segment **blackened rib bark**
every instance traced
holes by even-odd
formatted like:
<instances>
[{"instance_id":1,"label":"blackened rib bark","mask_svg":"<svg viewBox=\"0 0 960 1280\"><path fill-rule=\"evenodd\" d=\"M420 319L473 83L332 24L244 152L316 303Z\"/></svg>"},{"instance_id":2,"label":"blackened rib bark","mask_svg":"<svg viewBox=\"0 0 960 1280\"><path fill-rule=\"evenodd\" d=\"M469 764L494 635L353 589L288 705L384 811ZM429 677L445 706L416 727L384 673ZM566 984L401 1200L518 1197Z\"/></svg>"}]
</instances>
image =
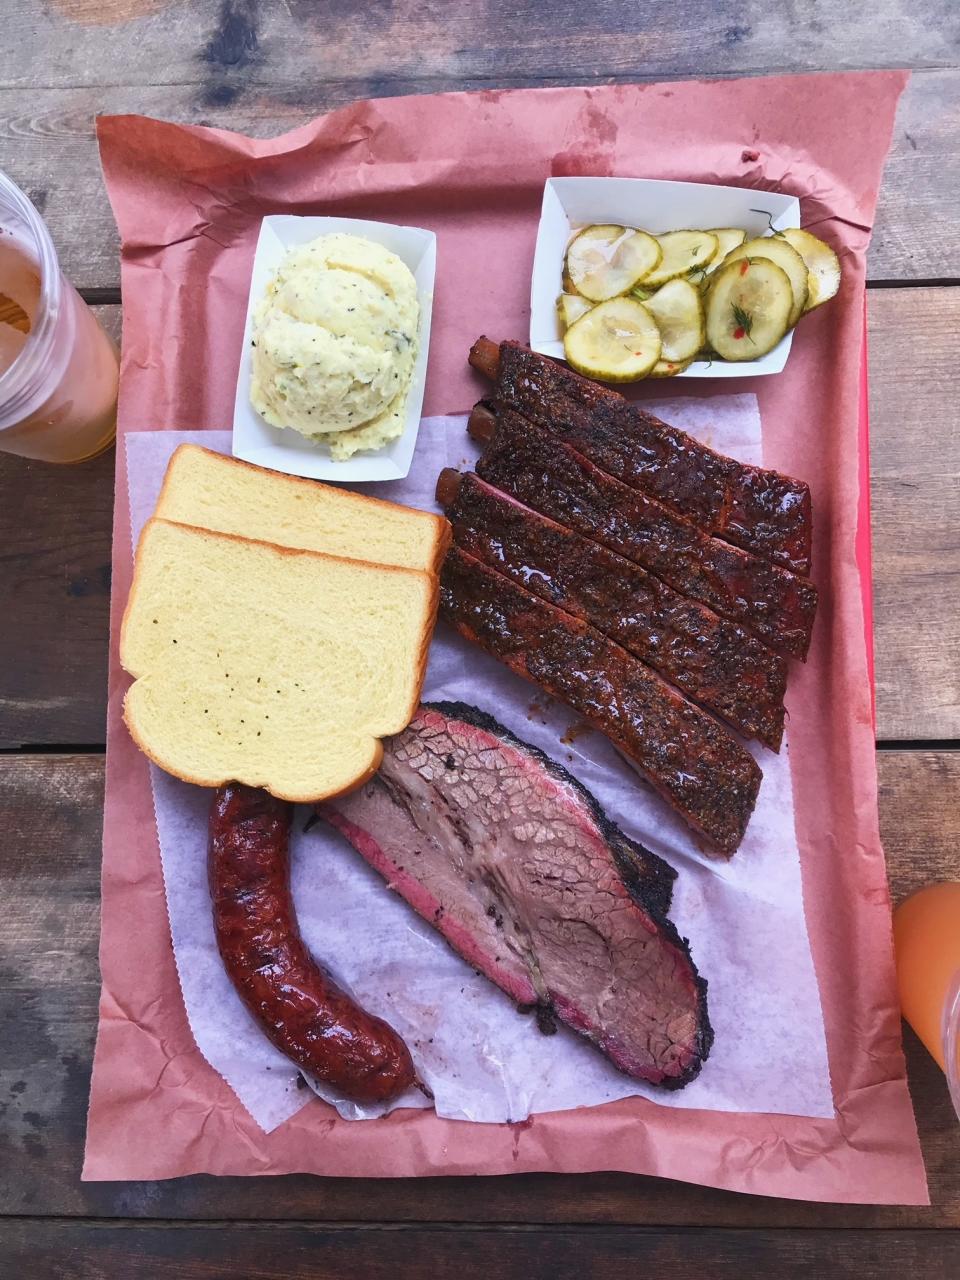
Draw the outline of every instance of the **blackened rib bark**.
<instances>
[{"instance_id":1,"label":"blackened rib bark","mask_svg":"<svg viewBox=\"0 0 960 1280\"><path fill-rule=\"evenodd\" d=\"M753 758L726 729L621 648L586 623L546 603L454 546L447 555L441 575L441 613L457 630L514 671L565 702L610 739L683 819L729 857L739 846L754 806L762 775Z\"/></svg>"},{"instance_id":2,"label":"blackened rib bark","mask_svg":"<svg viewBox=\"0 0 960 1280\"><path fill-rule=\"evenodd\" d=\"M696 522L701 527L753 552L804 575L810 572L812 512L808 485L772 470L749 466L720 454L607 389L513 342L502 343L495 395L499 406L510 406L584 455L587 459L626 484L642 490Z\"/></svg>"},{"instance_id":3,"label":"blackened rib bark","mask_svg":"<svg viewBox=\"0 0 960 1280\"><path fill-rule=\"evenodd\" d=\"M474 474L462 476L456 499L448 511L457 544L464 550L553 605L596 626L638 658L652 666L694 700L723 716L733 727L777 750L783 735L786 663L741 627L681 595L636 564L550 520L486 484Z\"/></svg>"},{"instance_id":4,"label":"blackened rib bark","mask_svg":"<svg viewBox=\"0 0 960 1280\"><path fill-rule=\"evenodd\" d=\"M495 435L475 469L484 480L551 518L637 562L680 592L747 628L777 653L803 658L807 652L818 596L812 582L706 533L639 491L629 488L511 410L499 412Z\"/></svg>"},{"instance_id":5,"label":"blackened rib bark","mask_svg":"<svg viewBox=\"0 0 960 1280\"><path fill-rule=\"evenodd\" d=\"M697 1075L714 1039L707 1013L707 988L667 913L674 870L612 824L595 800L570 774L485 714L458 702L422 705L407 730L385 742L381 772L362 789L323 805L318 811L346 837L379 874L471 964L522 1005L536 1004L592 1040L622 1071L666 1088L679 1088Z\"/></svg>"}]
</instances>

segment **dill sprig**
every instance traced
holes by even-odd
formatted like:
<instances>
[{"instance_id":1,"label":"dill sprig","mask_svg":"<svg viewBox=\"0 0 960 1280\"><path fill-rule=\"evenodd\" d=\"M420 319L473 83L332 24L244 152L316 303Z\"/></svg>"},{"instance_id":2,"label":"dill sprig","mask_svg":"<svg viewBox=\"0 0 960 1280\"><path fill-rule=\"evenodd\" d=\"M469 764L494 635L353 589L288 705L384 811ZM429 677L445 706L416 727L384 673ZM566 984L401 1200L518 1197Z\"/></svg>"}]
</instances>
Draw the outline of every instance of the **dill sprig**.
<instances>
[{"instance_id":1,"label":"dill sprig","mask_svg":"<svg viewBox=\"0 0 960 1280\"><path fill-rule=\"evenodd\" d=\"M745 336L752 342L753 340L751 335L753 320L752 314L740 307L738 304L734 303L732 307L733 314L737 327L743 330Z\"/></svg>"}]
</instances>

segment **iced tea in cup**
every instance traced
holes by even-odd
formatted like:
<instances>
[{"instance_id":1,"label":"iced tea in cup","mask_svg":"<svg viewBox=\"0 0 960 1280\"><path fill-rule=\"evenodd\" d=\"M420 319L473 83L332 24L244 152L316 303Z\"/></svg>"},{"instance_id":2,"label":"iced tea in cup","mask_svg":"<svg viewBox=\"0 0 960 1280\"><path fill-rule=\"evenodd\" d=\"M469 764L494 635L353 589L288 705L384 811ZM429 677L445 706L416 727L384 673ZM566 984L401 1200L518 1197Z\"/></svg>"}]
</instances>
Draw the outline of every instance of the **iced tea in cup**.
<instances>
[{"instance_id":1,"label":"iced tea in cup","mask_svg":"<svg viewBox=\"0 0 960 1280\"><path fill-rule=\"evenodd\" d=\"M117 349L72 285L63 277L49 232L28 198L0 172L0 451L52 462L72 463L92 458L107 448L115 436L118 368Z\"/></svg>"},{"instance_id":2,"label":"iced tea in cup","mask_svg":"<svg viewBox=\"0 0 960 1280\"><path fill-rule=\"evenodd\" d=\"M960 882L943 882L922 889L903 902L894 913L894 931L899 989L903 1014L926 1047L946 1073L955 1108L960 1118Z\"/></svg>"}]
</instances>

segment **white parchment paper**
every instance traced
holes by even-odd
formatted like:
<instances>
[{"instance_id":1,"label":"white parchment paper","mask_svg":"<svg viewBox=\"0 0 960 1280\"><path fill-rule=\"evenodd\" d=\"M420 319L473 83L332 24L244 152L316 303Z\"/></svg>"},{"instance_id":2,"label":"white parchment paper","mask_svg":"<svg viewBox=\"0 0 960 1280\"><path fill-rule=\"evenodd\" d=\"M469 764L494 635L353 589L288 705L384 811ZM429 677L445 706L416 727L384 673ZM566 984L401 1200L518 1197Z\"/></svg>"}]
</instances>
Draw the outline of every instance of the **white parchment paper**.
<instances>
[{"instance_id":1,"label":"white parchment paper","mask_svg":"<svg viewBox=\"0 0 960 1280\"><path fill-rule=\"evenodd\" d=\"M582 781L622 829L668 859L679 870L671 913L709 987L709 1011L716 1042L700 1076L682 1091L668 1094L624 1077L580 1037L564 1029L547 1038L502 993L470 968L324 823L303 834L307 811L298 811L292 843L292 886L302 932L313 953L372 1011L387 1019L407 1041L442 1117L498 1122L641 1094L667 1107L830 1116L833 1112L821 1008L804 919L787 740L779 756L754 745L764 776L756 809L741 848L728 864L699 854L684 825L638 778L600 734L586 732L564 742L576 717L439 624L433 643L423 698L464 700L493 715L521 738L538 746ZM310 1096L293 1065L270 1045L244 1009L223 969L215 944L206 875L207 820L212 792L179 782L150 766L172 939L187 1015L198 1046L262 1128L269 1131L299 1110ZM653 410L724 452L748 462L761 461L760 420L754 395L660 401ZM425 419L408 479L357 489L431 510L435 480L442 466L471 466L478 452L465 434L463 417ZM133 537L153 511L169 455L187 440L229 453L230 433L162 431L126 434ZM328 1098L347 1117L363 1118L376 1113ZM394 1105L428 1105L417 1092Z\"/></svg>"}]
</instances>

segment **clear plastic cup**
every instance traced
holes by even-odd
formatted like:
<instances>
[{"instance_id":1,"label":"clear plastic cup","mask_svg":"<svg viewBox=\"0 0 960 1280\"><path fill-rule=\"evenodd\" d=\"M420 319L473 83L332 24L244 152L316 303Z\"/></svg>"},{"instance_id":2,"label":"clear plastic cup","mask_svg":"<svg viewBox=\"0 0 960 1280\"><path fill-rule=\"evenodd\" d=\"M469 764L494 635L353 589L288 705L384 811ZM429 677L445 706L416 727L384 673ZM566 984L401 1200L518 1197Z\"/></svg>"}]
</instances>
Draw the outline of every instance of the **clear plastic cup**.
<instances>
[{"instance_id":1,"label":"clear plastic cup","mask_svg":"<svg viewBox=\"0 0 960 1280\"><path fill-rule=\"evenodd\" d=\"M32 204L13 182L0 172L0 315L17 315L20 328L0 320L0 451L51 462L70 463L83 461L104 451L115 438L119 359L115 345L70 283L63 276L49 232Z\"/></svg>"},{"instance_id":2,"label":"clear plastic cup","mask_svg":"<svg viewBox=\"0 0 960 1280\"><path fill-rule=\"evenodd\" d=\"M899 992L903 1015L945 1073L957 1114L960 1119L960 882L946 881L923 888L901 903L893 915Z\"/></svg>"}]
</instances>

